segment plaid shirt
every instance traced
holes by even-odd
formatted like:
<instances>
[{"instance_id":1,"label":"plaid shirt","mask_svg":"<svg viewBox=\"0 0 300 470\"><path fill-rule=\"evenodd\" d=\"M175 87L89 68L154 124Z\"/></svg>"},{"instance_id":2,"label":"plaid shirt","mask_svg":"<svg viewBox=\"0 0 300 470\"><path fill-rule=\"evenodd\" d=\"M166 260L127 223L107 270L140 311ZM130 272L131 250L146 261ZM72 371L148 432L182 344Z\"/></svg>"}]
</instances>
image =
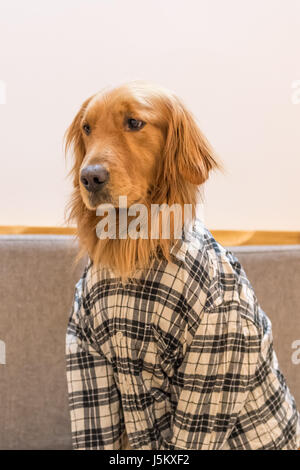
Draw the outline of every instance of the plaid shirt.
<instances>
[{"instance_id":1,"label":"plaid shirt","mask_svg":"<svg viewBox=\"0 0 300 470\"><path fill-rule=\"evenodd\" d=\"M197 221L192 230L171 248L172 262L157 261L154 267L132 282L123 285L109 270L98 269L90 263L76 287L75 299L67 330L67 374L73 443L74 449L120 449L126 430L131 448L161 450L184 449L297 449L300 445L300 419L293 398L279 369L273 346L270 321L258 303L252 287L236 257L217 242L201 222Z\"/></svg>"}]
</instances>

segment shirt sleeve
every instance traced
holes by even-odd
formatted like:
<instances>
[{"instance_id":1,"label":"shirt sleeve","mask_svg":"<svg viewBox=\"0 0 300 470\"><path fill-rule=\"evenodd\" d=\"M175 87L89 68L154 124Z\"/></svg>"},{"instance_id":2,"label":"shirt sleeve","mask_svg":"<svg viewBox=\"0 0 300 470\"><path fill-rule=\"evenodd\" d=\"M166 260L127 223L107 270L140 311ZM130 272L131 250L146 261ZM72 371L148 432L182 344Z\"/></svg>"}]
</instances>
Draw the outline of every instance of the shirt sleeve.
<instances>
[{"instance_id":1,"label":"shirt sleeve","mask_svg":"<svg viewBox=\"0 0 300 470\"><path fill-rule=\"evenodd\" d=\"M81 450L87 449L108 450L121 448L125 430L122 409L120 405L119 394L114 378L112 366L93 342L87 310L84 306L83 297L83 278L76 286L73 306L67 329L66 346L66 359L68 394L71 419L72 443L74 449Z\"/></svg>"},{"instance_id":2,"label":"shirt sleeve","mask_svg":"<svg viewBox=\"0 0 300 470\"><path fill-rule=\"evenodd\" d=\"M174 413L170 437L166 443L165 449L211 450L226 449L226 442L234 427L238 416L244 405L254 377L259 353L259 334L255 325L250 321L241 317L238 311L238 307L227 308L222 311L213 311L202 313L201 321L188 347L184 358L173 379L173 383L178 387L178 400Z\"/></svg>"}]
</instances>

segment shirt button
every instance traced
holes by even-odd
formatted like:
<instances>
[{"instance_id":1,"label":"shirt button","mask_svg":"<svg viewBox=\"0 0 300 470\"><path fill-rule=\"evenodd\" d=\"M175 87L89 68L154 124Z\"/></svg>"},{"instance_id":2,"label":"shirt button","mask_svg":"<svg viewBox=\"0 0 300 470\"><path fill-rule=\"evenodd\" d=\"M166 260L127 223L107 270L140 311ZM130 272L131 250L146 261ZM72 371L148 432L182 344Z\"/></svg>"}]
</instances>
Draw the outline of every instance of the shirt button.
<instances>
[{"instance_id":1,"label":"shirt button","mask_svg":"<svg viewBox=\"0 0 300 470\"><path fill-rule=\"evenodd\" d=\"M120 342L123 337L123 333L120 331L118 331L116 335L117 338Z\"/></svg>"}]
</instances>

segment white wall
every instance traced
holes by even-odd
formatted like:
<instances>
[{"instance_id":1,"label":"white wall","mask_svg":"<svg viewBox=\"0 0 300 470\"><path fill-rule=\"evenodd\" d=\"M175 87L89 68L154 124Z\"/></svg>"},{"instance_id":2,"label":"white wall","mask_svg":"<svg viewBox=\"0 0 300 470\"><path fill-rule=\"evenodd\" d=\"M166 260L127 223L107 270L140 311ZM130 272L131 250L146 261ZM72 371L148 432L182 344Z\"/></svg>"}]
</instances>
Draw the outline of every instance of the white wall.
<instances>
[{"instance_id":1,"label":"white wall","mask_svg":"<svg viewBox=\"0 0 300 470\"><path fill-rule=\"evenodd\" d=\"M213 175L206 188L206 224L213 229L243 229L300 230L300 151L300 81L300 39L300 0L138 0L53 0L49 2L38 0L0 0L0 79L6 83L6 104L0 104L0 153L1 157L0 208L0 225L62 225L64 221L64 207L70 187L65 178L66 170L62 149L63 134L82 101L91 94L108 85L139 78L153 80L176 91L197 117L201 127L225 163L227 175ZM0 103L5 101L2 88Z\"/></svg>"}]
</instances>

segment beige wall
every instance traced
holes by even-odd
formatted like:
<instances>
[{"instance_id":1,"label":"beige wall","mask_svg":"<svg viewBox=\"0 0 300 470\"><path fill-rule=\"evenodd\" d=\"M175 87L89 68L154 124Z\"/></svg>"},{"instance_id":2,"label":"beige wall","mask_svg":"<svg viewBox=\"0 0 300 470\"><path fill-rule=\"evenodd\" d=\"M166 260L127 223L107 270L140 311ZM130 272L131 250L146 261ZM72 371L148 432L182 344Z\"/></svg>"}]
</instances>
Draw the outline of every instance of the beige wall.
<instances>
[{"instance_id":1,"label":"beige wall","mask_svg":"<svg viewBox=\"0 0 300 470\"><path fill-rule=\"evenodd\" d=\"M300 230L299 198L300 194L300 0L186 0L133 0L129 2L122 0L53 0L49 2L26 0L0 1L0 79L6 84L6 96L0 82L0 152L1 158L0 209L0 225L58 225L64 222L64 206L70 187L65 178L66 170L62 150L63 133L81 102L91 94L105 86L136 78L153 80L176 91L196 116L201 127L223 160L227 171L226 175L214 175L206 187L205 221L210 228L221 229Z\"/></svg>"}]
</instances>

